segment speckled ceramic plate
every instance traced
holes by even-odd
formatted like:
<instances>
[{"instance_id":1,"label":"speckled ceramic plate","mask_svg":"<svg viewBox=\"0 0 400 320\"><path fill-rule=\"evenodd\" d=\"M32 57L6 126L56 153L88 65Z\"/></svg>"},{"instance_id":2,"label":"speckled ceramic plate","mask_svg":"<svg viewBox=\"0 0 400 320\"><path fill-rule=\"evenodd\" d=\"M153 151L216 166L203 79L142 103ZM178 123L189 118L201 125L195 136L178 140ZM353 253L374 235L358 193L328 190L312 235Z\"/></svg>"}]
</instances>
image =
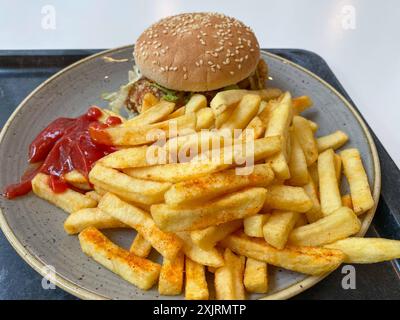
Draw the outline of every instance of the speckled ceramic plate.
<instances>
[{"instance_id":1,"label":"speckled ceramic plate","mask_svg":"<svg viewBox=\"0 0 400 320\"><path fill-rule=\"evenodd\" d=\"M149 291L141 291L90 259L82 253L76 236L68 236L63 229L63 223L66 217L65 212L30 194L15 201L0 200L1 209L0 220L1 228L16 251L39 273L46 274L48 265L55 268L57 285L76 296L89 299L148 299L171 298L159 296L156 288ZM96 104L106 106L100 97L101 93L114 91L122 84L127 83L127 71L132 65L132 45L103 52L87 58L74 64L55 75L41 85L24 100L12 115L2 130L0 137L0 188L18 180L26 168L28 145L36 134L55 118L63 116L77 116L86 111L89 105ZM307 94L311 96L316 106L305 115L320 124L319 136L340 129L348 133L351 139L347 146L358 148L362 155L376 203L380 193L380 172L379 161L373 141L367 128L358 114L346 100L333 88L315 75L299 66L272 54L262 53L269 66L273 85L288 90L295 96ZM285 299L295 295L317 283L325 277L311 277L271 267L269 295L253 295L248 298ZM112 240L124 247L128 248L135 234L132 230L115 230L105 232ZM363 216L363 223L360 235L365 233L373 218L375 207ZM158 260L157 254L153 253L150 258Z\"/></svg>"}]
</instances>

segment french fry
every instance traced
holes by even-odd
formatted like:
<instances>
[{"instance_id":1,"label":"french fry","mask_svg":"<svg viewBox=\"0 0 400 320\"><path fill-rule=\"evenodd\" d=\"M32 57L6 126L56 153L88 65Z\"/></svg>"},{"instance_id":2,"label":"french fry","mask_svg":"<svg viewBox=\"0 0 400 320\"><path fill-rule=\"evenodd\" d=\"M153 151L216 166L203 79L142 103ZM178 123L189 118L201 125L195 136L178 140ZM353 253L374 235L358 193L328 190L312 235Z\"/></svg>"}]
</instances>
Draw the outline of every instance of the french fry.
<instances>
[{"instance_id":1,"label":"french fry","mask_svg":"<svg viewBox=\"0 0 400 320\"><path fill-rule=\"evenodd\" d=\"M143 97L142 105L140 110L142 114L154 106L159 103L159 101L151 92L147 92Z\"/></svg>"},{"instance_id":2,"label":"french fry","mask_svg":"<svg viewBox=\"0 0 400 320\"><path fill-rule=\"evenodd\" d=\"M216 149L205 152L192 159L191 162L201 162L206 160L210 160L215 163L231 165L229 164L242 164L249 159L254 163L258 162L278 153L281 149L281 142L282 140L280 136L273 136L269 137L266 137L252 141L246 141L246 143L236 143L233 147L230 145L216 151ZM238 141L242 142L242 140Z\"/></svg>"},{"instance_id":3,"label":"french fry","mask_svg":"<svg viewBox=\"0 0 400 320\"><path fill-rule=\"evenodd\" d=\"M306 159L302 148L293 130L290 130L290 134L291 152L290 157L288 162L290 173L290 178L288 181L289 184L293 186L302 186L308 183L309 176Z\"/></svg>"},{"instance_id":4,"label":"french fry","mask_svg":"<svg viewBox=\"0 0 400 320\"><path fill-rule=\"evenodd\" d=\"M96 164L89 173L90 182L110 192L121 195L124 199L128 199L131 201L146 204L161 203L164 199L164 193L170 188L171 184L163 182L148 181L137 179L111 168L105 167L99 164Z\"/></svg>"},{"instance_id":5,"label":"french fry","mask_svg":"<svg viewBox=\"0 0 400 320\"><path fill-rule=\"evenodd\" d=\"M241 99L247 94L255 94L260 95L261 99L266 101L277 98L282 94L282 90L275 88L268 88L263 90L244 90L238 89L221 91L217 93L215 97L211 100L210 105L216 115L219 115L225 111L230 107L240 102Z\"/></svg>"},{"instance_id":6,"label":"french fry","mask_svg":"<svg viewBox=\"0 0 400 320\"><path fill-rule=\"evenodd\" d=\"M264 188L251 188L233 193L212 201L202 204L186 206L172 206L165 204L159 204L151 206L151 213L155 222L162 230L170 232L199 230L207 227L224 223L230 221L244 218L256 214L262 207L267 193Z\"/></svg>"},{"instance_id":7,"label":"french fry","mask_svg":"<svg viewBox=\"0 0 400 320\"><path fill-rule=\"evenodd\" d=\"M340 193L336 174L335 163L335 155L333 149L328 149L319 155L318 160L318 168L319 184L320 194L321 210L324 216L328 215L342 206Z\"/></svg>"},{"instance_id":8,"label":"french fry","mask_svg":"<svg viewBox=\"0 0 400 320\"><path fill-rule=\"evenodd\" d=\"M200 230L195 230L190 233L193 243L201 248L206 250L214 247L217 243L223 239L228 235L232 233L238 229L243 225L242 220L234 220L215 226L211 226L207 228Z\"/></svg>"},{"instance_id":9,"label":"french fry","mask_svg":"<svg viewBox=\"0 0 400 320\"><path fill-rule=\"evenodd\" d=\"M304 190L304 189L300 187L296 187L281 185L272 185L267 187L268 193L267 191L264 207L271 209L275 209L288 211L301 212L306 212L310 210L313 206L313 202Z\"/></svg>"},{"instance_id":10,"label":"french fry","mask_svg":"<svg viewBox=\"0 0 400 320\"><path fill-rule=\"evenodd\" d=\"M215 122L215 127L218 129L228 120L233 113L235 109L236 106L233 106L226 110L222 113L216 115L214 110Z\"/></svg>"},{"instance_id":11,"label":"french fry","mask_svg":"<svg viewBox=\"0 0 400 320\"><path fill-rule=\"evenodd\" d=\"M328 149L333 149L335 150L343 146L349 139L348 135L342 131L339 130L329 135L317 138L317 140L318 152L321 153Z\"/></svg>"},{"instance_id":12,"label":"french fry","mask_svg":"<svg viewBox=\"0 0 400 320\"><path fill-rule=\"evenodd\" d=\"M231 269L232 276L234 284L235 291L235 295L234 300L245 300L245 291L243 283L245 263L245 256L237 256L229 249L225 249L224 256L225 265Z\"/></svg>"},{"instance_id":13,"label":"french fry","mask_svg":"<svg viewBox=\"0 0 400 320\"><path fill-rule=\"evenodd\" d=\"M286 144L286 161L288 165L288 162L291 157L292 148L290 147L292 146L291 143L291 135L289 134L287 135ZM289 131L290 133L290 129L289 127ZM290 173L290 170L289 171Z\"/></svg>"},{"instance_id":14,"label":"french fry","mask_svg":"<svg viewBox=\"0 0 400 320\"><path fill-rule=\"evenodd\" d=\"M247 90L235 89L233 90L227 90L218 92L215 96L210 102L210 106L213 110L215 115L218 116L225 112L227 110L234 105L238 104L243 97L248 93Z\"/></svg>"},{"instance_id":15,"label":"french fry","mask_svg":"<svg viewBox=\"0 0 400 320\"><path fill-rule=\"evenodd\" d=\"M167 116L166 119L167 120L175 119L184 115L186 110L185 106L184 106L182 107L181 107L176 110L172 113Z\"/></svg>"},{"instance_id":16,"label":"french fry","mask_svg":"<svg viewBox=\"0 0 400 320\"><path fill-rule=\"evenodd\" d=\"M317 161L318 157L318 149L316 139L314 138L314 134L312 129L308 120L302 117L298 116L293 116L293 125L294 131L303 150L308 166L312 165L313 163Z\"/></svg>"},{"instance_id":17,"label":"french fry","mask_svg":"<svg viewBox=\"0 0 400 320\"><path fill-rule=\"evenodd\" d=\"M200 94L195 94L191 96L185 107L185 113L195 113L201 109L207 107L207 99L204 95Z\"/></svg>"},{"instance_id":18,"label":"french fry","mask_svg":"<svg viewBox=\"0 0 400 320\"><path fill-rule=\"evenodd\" d=\"M191 260L203 265L208 266L214 267L218 268L224 265L224 260L220 252L214 247L205 249L201 248L193 243L189 232L179 232L177 234L183 242L182 250L186 256L190 258Z\"/></svg>"},{"instance_id":19,"label":"french fry","mask_svg":"<svg viewBox=\"0 0 400 320\"><path fill-rule=\"evenodd\" d=\"M164 100L162 100L146 111L142 111L139 115L132 118L124 122L123 125L125 127L132 127L152 124L160 121L166 118L170 114L172 113L175 107L175 104Z\"/></svg>"},{"instance_id":20,"label":"french fry","mask_svg":"<svg viewBox=\"0 0 400 320\"><path fill-rule=\"evenodd\" d=\"M314 184L315 188L317 192L318 195L319 193L319 179L318 170L318 166L317 162L312 165L308 167L310 176Z\"/></svg>"},{"instance_id":21,"label":"french fry","mask_svg":"<svg viewBox=\"0 0 400 320\"><path fill-rule=\"evenodd\" d=\"M313 223L294 229L289 237L289 243L294 245L303 246L319 246L337 241L346 238L359 232L361 225L359 220L352 210L346 207L341 207L333 212L329 215Z\"/></svg>"},{"instance_id":22,"label":"french fry","mask_svg":"<svg viewBox=\"0 0 400 320\"><path fill-rule=\"evenodd\" d=\"M344 263L352 263L363 264L376 263L396 259L400 259L400 241L396 240L383 239L379 238L363 238L351 237L346 239L340 240L325 246L324 247L342 251L345 255Z\"/></svg>"},{"instance_id":23,"label":"french fry","mask_svg":"<svg viewBox=\"0 0 400 320\"><path fill-rule=\"evenodd\" d=\"M264 125L261 119L257 116L255 116L249 123L246 128L240 135L238 139L242 139L244 144L245 140L257 139L261 138L264 135L266 127Z\"/></svg>"},{"instance_id":24,"label":"french fry","mask_svg":"<svg viewBox=\"0 0 400 320\"><path fill-rule=\"evenodd\" d=\"M76 234L80 232L88 227L94 227L97 229L123 228L129 228L129 226L116 219L104 212L98 208L85 208L72 213L67 218L64 223L64 227L65 231L69 234Z\"/></svg>"},{"instance_id":25,"label":"french fry","mask_svg":"<svg viewBox=\"0 0 400 320\"><path fill-rule=\"evenodd\" d=\"M138 147L135 147L119 150L108 155L100 159L97 163L109 168L119 169L150 166L149 162L148 164L147 156L150 148L147 146L142 146Z\"/></svg>"},{"instance_id":26,"label":"french fry","mask_svg":"<svg viewBox=\"0 0 400 320\"><path fill-rule=\"evenodd\" d=\"M282 179L286 179L290 178L290 173L289 168L287 164L288 159L287 156L287 146L288 132L290 124L292 120L292 115L291 96L289 92L286 92L280 102L278 106L272 110L269 118L267 128L265 133L265 137L280 135L282 137L281 144L281 152L272 157L268 161L271 165L275 173L278 177Z\"/></svg>"},{"instance_id":27,"label":"french fry","mask_svg":"<svg viewBox=\"0 0 400 320\"><path fill-rule=\"evenodd\" d=\"M129 194L124 194L124 192L118 192L118 194L114 193L116 195L122 200L131 204L147 212L150 212L150 209L151 205L148 205L140 203L135 202L130 200L129 198L131 198ZM96 192L102 196L103 196L109 192L108 190L102 188L97 185L94 186Z\"/></svg>"},{"instance_id":28,"label":"french fry","mask_svg":"<svg viewBox=\"0 0 400 320\"><path fill-rule=\"evenodd\" d=\"M234 254L229 249L225 249L224 256L225 261L225 265L215 271L215 282L216 298L219 300L241 300L245 299L245 295L243 283L244 263L243 257L238 257Z\"/></svg>"},{"instance_id":29,"label":"french fry","mask_svg":"<svg viewBox=\"0 0 400 320\"><path fill-rule=\"evenodd\" d=\"M264 262L279 267L289 270L311 275L321 275L337 268L344 260L344 255L340 250L314 247L304 247L286 246L282 251L275 248L266 243L264 239L254 238L250 238L243 234L231 234L219 243L224 247L229 248L235 253Z\"/></svg>"},{"instance_id":30,"label":"french fry","mask_svg":"<svg viewBox=\"0 0 400 320\"><path fill-rule=\"evenodd\" d=\"M268 102L266 101L261 101L260 104L258 112L258 115L262 114L264 111L265 110L268 108ZM266 113L265 115L267 115Z\"/></svg>"},{"instance_id":31,"label":"french fry","mask_svg":"<svg viewBox=\"0 0 400 320\"><path fill-rule=\"evenodd\" d=\"M181 293L183 284L184 262L185 258L184 259L184 255L181 251L173 260L164 259L163 262L160 273L159 280L158 290L159 294L164 295L178 295Z\"/></svg>"},{"instance_id":32,"label":"french fry","mask_svg":"<svg viewBox=\"0 0 400 320\"><path fill-rule=\"evenodd\" d=\"M290 178L290 172L289 167L287 163L288 159L288 152L287 148L288 142L288 132L290 123L292 120L292 111L290 103L291 102L289 92L284 97L280 103L271 113L267 128L265 132L265 136L267 137L275 135L281 135L282 141L281 151L269 159L267 159L267 163L271 164L272 168L277 176L281 179L285 180Z\"/></svg>"},{"instance_id":33,"label":"french fry","mask_svg":"<svg viewBox=\"0 0 400 320\"><path fill-rule=\"evenodd\" d=\"M97 204L100 200L102 196L102 195L95 191L90 191L85 193L86 196L91 198L97 202Z\"/></svg>"},{"instance_id":34,"label":"french fry","mask_svg":"<svg viewBox=\"0 0 400 320\"><path fill-rule=\"evenodd\" d=\"M185 262L185 296L186 300L209 300L209 294L207 282L205 276L205 268L204 266L193 261L190 258L186 257Z\"/></svg>"},{"instance_id":35,"label":"french fry","mask_svg":"<svg viewBox=\"0 0 400 320\"><path fill-rule=\"evenodd\" d=\"M108 239L99 231L95 228L91 227L82 231L79 235L80 244L83 252L111 271L117 274L129 282L144 290L148 290L154 285L158 278L160 270L160 265L149 260L138 257L119 247L113 243Z\"/></svg>"},{"instance_id":36,"label":"french fry","mask_svg":"<svg viewBox=\"0 0 400 320\"><path fill-rule=\"evenodd\" d=\"M299 214L295 212L282 212L274 211L264 225L262 230L264 238L268 244L278 249L283 249L285 246L288 239L290 233L293 229L296 223Z\"/></svg>"},{"instance_id":37,"label":"french fry","mask_svg":"<svg viewBox=\"0 0 400 320\"><path fill-rule=\"evenodd\" d=\"M161 231L155 224L153 220L148 213L138 208L123 201L116 196L108 192L101 200L98 205L99 208L108 214L133 228L139 232L147 241L151 243L152 247L158 251L163 257L170 259L174 259L182 246L182 241L175 235Z\"/></svg>"},{"instance_id":38,"label":"french fry","mask_svg":"<svg viewBox=\"0 0 400 320\"><path fill-rule=\"evenodd\" d=\"M64 175L63 177L65 181L76 188L83 190L92 190L92 188L89 183L86 177L76 170L72 170Z\"/></svg>"},{"instance_id":39,"label":"french fry","mask_svg":"<svg viewBox=\"0 0 400 320\"><path fill-rule=\"evenodd\" d=\"M150 254L152 247L151 243L144 238L140 233L137 233L130 247L129 251L135 255L139 257L145 258Z\"/></svg>"},{"instance_id":40,"label":"french fry","mask_svg":"<svg viewBox=\"0 0 400 320\"><path fill-rule=\"evenodd\" d=\"M342 170L342 164L341 157L337 154L335 152L334 157L334 162L336 175L336 179L338 183L339 189L340 189L341 182Z\"/></svg>"},{"instance_id":41,"label":"french fry","mask_svg":"<svg viewBox=\"0 0 400 320\"><path fill-rule=\"evenodd\" d=\"M234 284L232 278L231 270L227 267L223 267L216 269L214 272L214 285L216 293L216 299L219 300L233 300L235 296L235 289Z\"/></svg>"},{"instance_id":42,"label":"french fry","mask_svg":"<svg viewBox=\"0 0 400 320\"><path fill-rule=\"evenodd\" d=\"M352 211L353 209L352 199L350 194L346 194L341 197L342 203L343 206L346 207L350 208Z\"/></svg>"},{"instance_id":43,"label":"french fry","mask_svg":"<svg viewBox=\"0 0 400 320\"><path fill-rule=\"evenodd\" d=\"M304 213L306 217L308 222L311 223L316 221L323 217L317 191L314 182L310 176L309 182L305 185L303 187L305 191L311 200L313 204L313 205L310 210Z\"/></svg>"},{"instance_id":44,"label":"french fry","mask_svg":"<svg viewBox=\"0 0 400 320\"><path fill-rule=\"evenodd\" d=\"M367 175L363 166L359 151L356 149L348 149L341 152L340 155L342 159L344 173L349 183L350 190L354 212L358 215L360 215L373 207L375 203L374 202L369 185Z\"/></svg>"},{"instance_id":45,"label":"french fry","mask_svg":"<svg viewBox=\"0 0 400 320\"><path fill-rule=\"evenodd\" d=\"M50 176L40 173L33 178L32 183L32 189L35 194L39 197L49 202L62 209L68 213L72 213L85 208L92 208L96 206L97 202L90 197L82 194L71 189L68 189L61 193L56 193L50 188L49 184Z\"/></svg>"},{"instance_id":46,"label":"french fry","mask_svg":"<svg viewBox=\"0 0 400 320\"><path fill-rule=\"evenodd\" d=\"M263 227L264 225L270 217L270 214L256 214L256 215L248 217L243 220L244 232L247 235L251 237L263 237Z\"/></svg>"},{"instance_id":47,"label":"french fry","mask_svg":"<svg viewBox=\"0 0 400 320\"><path fill-rule=\"evenodd\" d=\"M295 114L297 115L311 107L313 104L313 102L309 96L300 96L292 99L292 104L294 111Z\"/></svg>"},{"instance_id":48,"label":"french fry","mask_svg":"<svg viewBox=\"0 0 400 320\"><path fill-rule=\"evenodd\" d=\"M158 165L147 167L123 169L124 173L132 178L139 179L157 181L160 183L176 183L200 177L205 174L215 173L224 169L228 166L209 161L207 162L200 162L174 163L162 165Z\"/></svg>"},{"instance_id":49,"label":"french fry","mask_svg":"<svg viewBox=\"0 0 400 320\"><path fill-rule=\"evenodd\" d=\"M278 104L279 103L275 100L274 100L267 101L261 101L259 109L259 112L257 116L258 116L266 128L268 125L268 124L272 111Z\"/></svg>"},{"instance_id":50,"label":"french fry","mask_svg":"<svg viewBox=\"0 0 400 320\"><path fill-rule=\"evenodd\" d=\"M254 293L266 293L268 290L268 281L267 264L264 262L256 260L251 258L246 258L246 265L244 273L244 284L246 291Z\"/></svg>"},{"instance_id":51,"label":"french fry","mask_svg":"<svg viewBox=\"0 0 400 320\"><path fill-rule=\"evenodd\" d=\"M309 120L308 119L310 127L314 134L318 131L319 127L319 126L316 122Z\"/></svg>"},{"instance_id":52,"label":"french fry","mask_svg":"<svg viewBox=\"0 0 400 320\"><path fill-rule=\"evenodd\" d=\"M150 124L131 126L117 126L106 128L101 128L97 129L91 128L90 133L92 139L96 142L107 145L120 146L134 146L146 144L154 142L162 138L166 139L180 135L191 133L196 129L196 115L191 113L177 118L156 123Z\"/></svg>"},{"instance_id":53,"label":"french fry","mask_svg":"<svg viewBox=\"0 0 400 320\"><path fill-rule=\"evenodd\" d=\"M196 112L196 120L197 118L196 127L196 131L199 131L203 129L209 129L214 126L215 122L215 116L211 108L202 108Z\"/></svg>"},{"instance_id":54,"label":"french fry","mask_svg":"<svg viewBox=\"0 0 400 320\"><path fill-rule=\"evenodd\" d=\"M228 129L233 131L235 129L242 129L246 127L252 119L257 115L259 107L261 100L260 96L252 94L246 94L241 100L238 105L234 110L230 117L228 118L226 122L222 124L221 129Z\"/></svg>"},{"instance_id":55,"label":"french fry","mask_svg":"<svg viewBox=\"0 0 400 320\"><path fill-rule=\"evenodd\" d=\"M177 205L199 201L209 200L225 194L229 193L248 187L264 187L270 184L274 177L273 172L267 164L254 165L253 172L248 175L237 175L236 170L234 169L209 174L193 179L174 184L164 195L166 203L170 205Z\"/></svg>"}]
</instances>

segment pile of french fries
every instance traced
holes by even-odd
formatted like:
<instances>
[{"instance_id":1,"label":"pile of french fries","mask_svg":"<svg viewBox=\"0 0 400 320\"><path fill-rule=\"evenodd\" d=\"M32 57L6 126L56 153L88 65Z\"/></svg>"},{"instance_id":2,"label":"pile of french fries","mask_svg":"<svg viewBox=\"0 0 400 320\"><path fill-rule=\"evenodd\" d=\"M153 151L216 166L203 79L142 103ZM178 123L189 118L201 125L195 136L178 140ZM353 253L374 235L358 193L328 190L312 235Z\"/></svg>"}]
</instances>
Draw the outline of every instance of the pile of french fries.
<instances>
[{"instance_id":1,"label":"pile of french fries","mask_svg":"<svg viewBox=\"0 0 400 320\"><path fill-rule=\"evenodd\" d=\"M194 94L186 105L177 109L173 103L158 100L150 94L145 96L142 114L129 120L124 119L121 125L105 129L114 144L119 150L99 160L89 174L89 181L77 171L71 172L64 177L69 184L87 192L82 194L69 188L65 193L53 193L48 184L48 176L39 173L32 181L33 193L70 213L63 226L68 234L78 234L82 251L99 263L141 289L151 289L157 282L160 295L180 295L183 291L186 299L245 299L248 293L268 293L268 265L274 266L310 275L322 275L335 269L343 263L374 263L400 257L400 242L386 239L369 239L354 237L360 231L362 215L375 206L359 151L353 148L335 152L350 139L342 130L317 138L318 124L299 115L313 104L308 96L292 98L290 93L271 88L262 91L231 90L219 92L208 106L206 96ZM136 231L131 247L123 248L111 242L99 229L128 228ZM159 156L163 151L168 151L163 163L149 161L148 153L155 150ZM243 153L254 161L248 174L237 174L243 168ZM147 258L154 248L163 258L161 265ZM340 186L343 175L347 179L350 192L342 195ZM213 273L215 290L209 289L205 273ZM178 159L169 159L172 152L186 156ZM154 143L163 136L165 141L152 150ZM103 109L103 121L112 113ZM230 139L238 129L248 129ZM208 146L206 153L199 145ZM214 141L218 141L218 148L214 148ZM148 134L156 129L157 134ZM187 155L189 149L194 155ZM215 291L215 298L209 295Z\"/></svg>"}]
</instances>

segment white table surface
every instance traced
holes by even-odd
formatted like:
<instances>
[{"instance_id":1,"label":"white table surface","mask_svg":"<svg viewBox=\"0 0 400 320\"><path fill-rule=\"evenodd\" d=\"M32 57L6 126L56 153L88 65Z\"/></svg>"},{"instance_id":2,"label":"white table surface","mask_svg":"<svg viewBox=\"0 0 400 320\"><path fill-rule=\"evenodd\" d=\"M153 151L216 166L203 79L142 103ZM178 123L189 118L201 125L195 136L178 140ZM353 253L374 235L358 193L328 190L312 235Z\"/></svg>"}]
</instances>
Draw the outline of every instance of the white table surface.
<instances>
[{"instance_id":1,"label":"white table surface","mask_svg":"<svg viewBox=\"0 0 400 320\"><path fill-rule=\"evenodd\" d=\"M400 163L400 2L396 0L270 0L201 0L129 0L44 0L0 0L0 49L61 49L110 48L132 43L147 26L162 17L182 12L199 11L218 11L238 18L253 28L259 40L261 47L272 48L302 48L316 52L326 60L399 167Z\"/></svg>"}]
</instances>

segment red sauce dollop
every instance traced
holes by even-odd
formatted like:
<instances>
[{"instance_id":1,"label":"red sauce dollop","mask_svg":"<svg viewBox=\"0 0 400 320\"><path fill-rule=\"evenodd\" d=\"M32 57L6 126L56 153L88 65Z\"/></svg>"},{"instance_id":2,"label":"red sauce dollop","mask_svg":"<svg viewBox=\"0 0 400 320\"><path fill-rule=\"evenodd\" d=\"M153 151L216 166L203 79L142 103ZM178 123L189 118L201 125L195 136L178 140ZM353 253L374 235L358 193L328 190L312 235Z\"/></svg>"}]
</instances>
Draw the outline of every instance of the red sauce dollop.
<instances>
[{"instance_id":1,"label":"red sauce dollop","mask_svg":"<svg viewBox=\"0 0 400 320\"><path fill-rule=\"evenodd\" d=\"M110 117L106 120L106 124L103 124L98 121L102 114L101 110L96 107L91 107L87 113L77 118L60 118L55 120L39 133L29 146L29 153L28 158L30 163L35 163L42 162L42 164L35 169L30 171L23 175L19 183L10 185L5 189L4 196L10 199L23 195L31 191L31 181L37 173L41 172L51 176L49 184L53 191L58 193L63 192L69 187L63 178L63 175L73 170L77 170L87 178L94 163L101 158L115 151L115 147L103 144L93 140L90 135L90 128L95 127L100 127L104 128L113 125L120 124L121 120L117 117Z\"/></svg>"}]
</instances>

